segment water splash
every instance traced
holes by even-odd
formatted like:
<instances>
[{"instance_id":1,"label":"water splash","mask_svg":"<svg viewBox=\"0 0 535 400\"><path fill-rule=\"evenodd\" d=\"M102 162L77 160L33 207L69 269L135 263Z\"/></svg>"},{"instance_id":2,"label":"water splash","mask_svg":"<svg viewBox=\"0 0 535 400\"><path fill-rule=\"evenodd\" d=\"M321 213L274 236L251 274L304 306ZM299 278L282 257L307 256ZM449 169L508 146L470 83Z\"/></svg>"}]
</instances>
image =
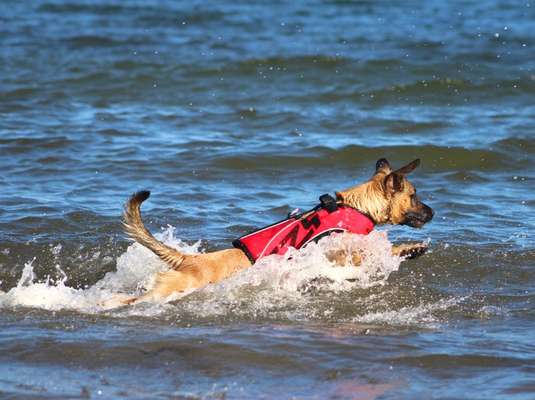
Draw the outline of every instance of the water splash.
<instances>
[{"instance_id":1,"label":"water splash","mask_svg":"<svg viewBox=\"0 0 535 400\"><path fill-rule=\"evenodd\" d=\"M466 298L462 297L442 298L435 302L423 303L413 306L402 307L398 309L386 311L371 312L364 315L353 318L354 322L370 324L387 325L412 325L425 324L431 327L440 321L434 314L453 308L463 302Z\"/></svg>"},{"instance_id":2,"label":"water splash","mask_svg":"<svg viewBox=\"0 0 535 400\"><path fill-rule=\"evenodd\" d=\"M272 290L293 293L300 293L312 281L321 280L322 285L334 290L347 290L352 289L357 285L361 287L367 287L384 283L390 274L398 269L402 259L391 255L391 244L388 240L385 232L375 231L366 236L347 234L333 234L300 250L292 249L283 256L273 255L262 259L249 269L217 285L212 285L204 290L214 292L227 291L246 285L257 286L263 286ZM342 251L344 255L343 265L338 265L327 257L329 253ZM358 252L362 255L362 262L360 266L353 265L350 255L353 251Z\"/></svg>"},{"instance_id":3,"label":"water splash","mask_svg":"<svg viewBox=\"0 0 535 400\"><path fill-rule=\"evenodd\" d=\"M25 264L21 277L15 287L5 293L0 292L0 307L14 307L18 306L40 308L53 311L62 310L74 310L89 313L97 313L105 310L104 303L118 293L139 294L148 287L150 287L151 281L156 272L167 269L165 265L153 253L141 245L134 243L117 259L117 270L106 274L103 278L91 287L83 289L76 289L65 285L68 277L58 264L55 267L60 278L54 280L49 276L43 281L36 281L34 270L36 259L31 260ZM174 227L168 227L163 233L155 235L160 239L186 253L199 253L200 242L189 245L174 237ZM61 245L53 247L53 252L61 249Z\"/></svg>"},{"instance_id":4,"label":"water splash","mask_svg":"<svg viewBox=\"0 0 535 400\"><path fill-rule=\"evenodd\" d=\"M264 258L250 268L219 283L206 286L178 300L165 304L142 304L111 311L102 305L119 293L129 296L139 295L150 288L156 273L167 268L165 264L149 250L134 242L117 260L117 270L108 273L99 281L89 288L77 289L66 286L67 276L58 264L56 268L59 278L36 281L34 271L35 259L26 264L17 286L5 293L0 293L0 307L31 307L49 310L74 310L86 313L112 312L115 316L154 316L171 314L179 318L189 318L193 319L221 317L254 318L280 318L294 320L340 319L355 320L355 313L343 317L337 310L344 301L353 308L355 303L366 304L369 294L355 294L355 290L365 290L385 284L391 273L398 270L402 258L393 256L386 232L375 231L366 236L346 234L333 234L300 250L293 249L283 256L275 255ZM185 253L195 254L200 252L200 242L188 244L174 237L174 227L169 226L164 231L157 235L159 239ZM345 255L357 250L363 258L360 266L352 265L351 257L342 258L344 267L330 261L328 254L341 251ZM414 310L400 310L395 318L426 321L428 308L415 306ZM364 308L365 315L356 319L361 322L370 322L392 318L390 314L367 314Z\"/></svg>"},{"instance_id":5,"label":"water splash","mask_svg":"<svg viewBox=\"0 0 535 400\"><path fill-rule=\"evenodd\" d=\"M34 266L35 258L25 264L22 275L17 285L6 293L0 293L0 307L10 307L19 306L41 308L49 310L72 309L84 311L92 311L94 302L92 296L87 292L80 289L76 289L65 286L67 276L58 265L56 268L61 275L61 279L55 280L48 277L42 282L35 282Z\"/></svg>"},{"instance_id":6,"label":"water splash","mask_svg":"<svg viewBox=\"0 0 535 400\"><path fill-rule=\"evenodd\" d=\"M340 302L339 296L343 293L350 295L357 288L366 288L384 284L392 272L397 271L402 259L391 255L391 245L385 232L375 231L366 236L346 234L333 234L300 250L292 249L283 256L273 255L262 259L249 269L235 275L224 281L201 289L176 304L179 314L205 318L235 316L249 318L280 318L294 320L312 320L336 317L333 307ZM357 267L352 264L349 256L343 266L338 266L327 257L330 252L341 250L348 254L357 249L362 255L362 264Z\"/></svg>"}]
</instances>

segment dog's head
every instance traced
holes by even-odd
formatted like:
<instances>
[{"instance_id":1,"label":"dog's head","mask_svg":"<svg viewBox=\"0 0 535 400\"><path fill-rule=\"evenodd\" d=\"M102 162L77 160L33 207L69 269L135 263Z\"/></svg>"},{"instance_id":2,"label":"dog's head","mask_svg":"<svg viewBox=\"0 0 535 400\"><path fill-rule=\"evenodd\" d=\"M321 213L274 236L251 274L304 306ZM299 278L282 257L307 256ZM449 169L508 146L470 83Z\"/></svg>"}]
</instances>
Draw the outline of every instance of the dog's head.
<instances>
[{"instance_id":1,"label":"dog's head","mask_svg":"<svg viewBox=\"0 0 535 400\"><path fill-rule=\"evenodd\" d=\"M421 163L419 159L413 161L400 169L393 171L385 158L377 160L374 176L366 183L337 193L338 201L353 207L369 215L376 224L386 224L407 225L412 227L419 228L432 219L434 214L433 210L418 199L415 188L405 177Z\"/></svg>"}]
</instances>

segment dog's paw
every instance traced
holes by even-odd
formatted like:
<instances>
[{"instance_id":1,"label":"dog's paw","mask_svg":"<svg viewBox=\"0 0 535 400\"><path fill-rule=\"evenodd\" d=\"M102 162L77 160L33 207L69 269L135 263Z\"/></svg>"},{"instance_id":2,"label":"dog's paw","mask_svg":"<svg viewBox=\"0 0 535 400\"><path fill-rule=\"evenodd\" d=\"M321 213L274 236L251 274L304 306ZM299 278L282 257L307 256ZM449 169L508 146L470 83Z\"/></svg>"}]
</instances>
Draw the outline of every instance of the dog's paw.
<instances>
[{"instance_id":1,"label":"dog's paw","mask_svg":"<svg viewBox=\"0 0 535 400\"><path fill-rule=\"evenodd\" d=\"M393 246L393 254L406 259L412 259L418 257L422 255L427 251L429 247L427 243L419 242L421 243L409 243L398 245Z\"/></svg>"},{"instance_id":2,"label":"dog's paw","mask_svg":"<svg viewBox=\"0 0 535 400\"><path fill-rule=\"evenodd\" d=\"M360 266L362 262L362 256L360 252L353 251L349 253L345 250L330 250L325 254L328 260L335 266L339 267L356 266Z\"/></svg>"}]
</instances>

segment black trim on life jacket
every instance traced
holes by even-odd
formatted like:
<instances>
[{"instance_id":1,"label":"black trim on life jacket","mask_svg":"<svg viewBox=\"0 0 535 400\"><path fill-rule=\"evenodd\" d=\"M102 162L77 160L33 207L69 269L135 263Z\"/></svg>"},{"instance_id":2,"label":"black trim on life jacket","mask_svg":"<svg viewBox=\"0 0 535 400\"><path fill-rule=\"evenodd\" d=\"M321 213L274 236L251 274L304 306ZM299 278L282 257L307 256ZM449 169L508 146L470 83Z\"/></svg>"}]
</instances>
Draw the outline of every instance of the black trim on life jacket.
<instances>
[{"instance_id":1,"label":"black trim on life jacket","mask_svg":"<svg viewBox=\"0 0 535 400\"><path fill-rule=\"evenodd\" d=\"M240 238L233 240L232 243L233 247L234 247L242 251L247 257L251 263L251 264L255 264L256 261L247 248L240 239ZM254 234L255 231L250 232Z\"/></svg>"}]
</instances>

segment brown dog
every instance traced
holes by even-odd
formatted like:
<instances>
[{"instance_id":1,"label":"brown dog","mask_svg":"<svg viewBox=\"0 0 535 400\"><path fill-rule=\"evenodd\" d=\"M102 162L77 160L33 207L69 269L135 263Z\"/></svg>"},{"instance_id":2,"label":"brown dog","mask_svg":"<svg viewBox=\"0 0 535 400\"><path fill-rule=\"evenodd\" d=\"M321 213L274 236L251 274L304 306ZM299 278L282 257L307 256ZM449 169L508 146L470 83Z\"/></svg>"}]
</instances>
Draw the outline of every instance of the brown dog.
<instances>
[{"instance_id":1,"label":"brown dog","mask_svg":"<svg viewBox=\"0 0 535 400\"><path fill-rule=\"evenodd\" d=\"M152 251L168 264L171 269L159 273L153 288L142 296L120 300L124 305L144 301L163 301L172 294L193 290L224 279L237 272L252 266L251 262L241 249L228 249L204 254L186 255L154 238L144 225L141 217L140 204L149 197L150 193L144 190L133 195L125 205L124 218L125 231L132 238ZM371 218L376 225L389 224L399 224L419 228L432 219L433 213L431 208L418 200L414 186L405 177L418 166L420 161L416 160L393 172L386 158L377 161L375 174L370 180L360 185L336 193L338 203L353 207ZM427 247L424 243L393 245L392 254L411 258L424 253ZM346 260L347 254L328 254L332 260ZM351 255L354 265L360 264L360 255L356 253Z\"/></svg>"}]
</instances>

